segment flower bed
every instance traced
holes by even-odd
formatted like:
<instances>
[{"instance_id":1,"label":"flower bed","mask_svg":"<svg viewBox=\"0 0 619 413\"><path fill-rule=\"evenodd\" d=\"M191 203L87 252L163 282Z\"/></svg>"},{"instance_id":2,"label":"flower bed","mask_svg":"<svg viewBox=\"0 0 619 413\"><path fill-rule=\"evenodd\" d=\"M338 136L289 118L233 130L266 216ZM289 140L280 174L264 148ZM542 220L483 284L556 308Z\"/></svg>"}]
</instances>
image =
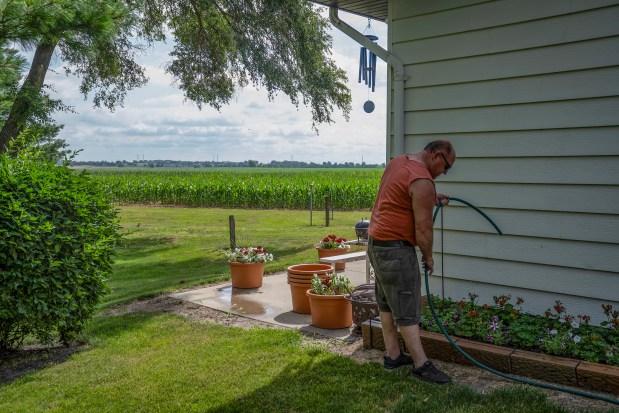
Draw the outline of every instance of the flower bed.
<instances>
[{"instance_id":1,"label":"flower bed","mask_svg":"<svg viewBox=\"0 0 619 413\"><path fill-rule=\"evenodd\" d=\"M523 312L521 306L523 299L517 297L515 305L511 304L511 295L494 296L494 303L479 305L477 301L478 295L470 292L468 301L462 300L456 302L449 299L442 300L436 296L432 296L433 303L439 317L448 333L454 336L486 343L506 346L597 363L619 366L619 311L613 310L610 304L601 305L606 319L597 327L590 323L591 318L587 315L572 316L567 313L565 308L558 299L552 309L548 309L542 317ZM440 333L440 329L431 313L429 307L424 307L420 325L422 329Z\"/></svg>"}]
</instances>

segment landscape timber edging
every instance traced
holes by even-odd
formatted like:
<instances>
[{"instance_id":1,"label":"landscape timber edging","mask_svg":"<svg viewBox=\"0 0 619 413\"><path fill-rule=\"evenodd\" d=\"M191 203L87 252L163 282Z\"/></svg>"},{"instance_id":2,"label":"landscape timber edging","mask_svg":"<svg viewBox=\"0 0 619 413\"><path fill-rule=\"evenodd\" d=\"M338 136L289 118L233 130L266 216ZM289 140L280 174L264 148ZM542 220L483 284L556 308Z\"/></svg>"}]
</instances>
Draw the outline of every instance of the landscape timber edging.
<instances>
[{"instance_id":1,"label":"landscape timber edging","mask_svg":"<svg viewBox=\"0 0 619 413\"><path fill-rule=\"evenodd\" d=\"M494 369L506 373L540 380L561 385L569 385L583 388L587 390L608 392L619 396L619 367L567 358L510 348L454 337L453 341L473 358ZM473 364L461 355L442 334L421 330L421 338L424 349L428 358L463 364ZM382 334L382 327L379 319L369 319L362 324L363 348L385 350ZM400 333L398 336L401 350L407 351Z\"/></svg>"}]
</instances>

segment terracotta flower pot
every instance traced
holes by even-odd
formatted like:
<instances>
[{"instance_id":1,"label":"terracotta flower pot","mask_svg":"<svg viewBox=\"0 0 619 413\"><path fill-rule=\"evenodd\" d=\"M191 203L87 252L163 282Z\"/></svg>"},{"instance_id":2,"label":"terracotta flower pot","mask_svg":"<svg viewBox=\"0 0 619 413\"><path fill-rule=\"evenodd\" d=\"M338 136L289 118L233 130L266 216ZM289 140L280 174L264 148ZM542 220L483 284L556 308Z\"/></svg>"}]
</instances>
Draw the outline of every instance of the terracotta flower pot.
<instances>
[{"instance_id":1,"label":"terracotta flower pot","mask_svg":"<svg viewBox=\"0 0 619 413\"><path fill-rule=\"evenodd\" d=\"M332 329L338 329L350 327L352 324L352 306L350 301L346 300L345 295L320 295L312 293L312 290L308 290L306 294L309 299L312 319L312 325L319 328Z\"/></svg>"},{"instance_id":2,"label":"terracotta flower pot","mask_svg":"<svg viewBox=\"0 0 619 413\"><path fill-rule=\"evenodd\" d=\"M287 279L290 281L300 282L311 283L311 281L313 277L313 274L312 276L306 275L308 276L292 274L288 274ZM324 279L326 276L326 274L317 274L319 278Z\"/></svg>"},{"instance_id":3,"label":"terracotta flower pot","mask_svg":"<svg viewBox=\"0 0 619 413\"><path fill-rule=\"evenodd\" d=\"M292 304L292 311L302 314L310 314L310 306L308 297L306 295L306 291L311 288L311 278L315 273L319 276L323 276L334 271L334 267L328 264L299 264L288 267L288 281L291 290ZM307 277L307 282L302 278Z\"/></svg>"},{"instance_id":4,"label":"terracotta flower pot","mask_svg":"<svg viewBox=\"0 0 619 413\"><path fill-rule=\"evenodd\" d=\"M348 249L338 248L329 248L331 249L320 248L316 248L319 258L328 257L346 254L348 251ZM340 271L345 269L346 262L342 262L338 263L335 263L335 270Z\"/></svg>"},{"instance_id":5,"label":"terracotta flower pot","mask_svg":"<svg viewBox=\"0 0 619 413\"><path fill-rule=\"evenodd\" d=\"M305 293L311 288L311 284L298 284L289 282L291 292L292 302L292 311L301 314L310 314L311 310L309 301Z\"/></svg>"},{"instance_id":6,"label":"terracotta flower pot","mask_svg":"<svg viewBox=\"0 0 619 413\"><path fill-rule=\"evenodd\" d=\"M303 275L307 275L311 277L313 274L322 275L333 272L334 268L331 264L298 264L290 266L287 270L288 274Z\"/></svg>"},{"instance_id":7,"label":"terracotta flower pot","mask_svg":"<svg viewBox=\"0 0 619 413\"><path fill-rule=\"evenodd\" d=\"M234 262L229 262L231 275L232 286L236 288L258 288L262 286L265 262L246 263Z\"/></svg>"},{"instance_id":8,"label":"terracotta flower pot","mask_svg":"<svg viewBox=\"0 0 619 413\"><path fill-rule=\"evenodd\" d=\"M287 279L288 283L292 283L299 284L307 285L311 284L311 279L297 279L292 277L288 277Z\"/></svg>"}]
</instances>

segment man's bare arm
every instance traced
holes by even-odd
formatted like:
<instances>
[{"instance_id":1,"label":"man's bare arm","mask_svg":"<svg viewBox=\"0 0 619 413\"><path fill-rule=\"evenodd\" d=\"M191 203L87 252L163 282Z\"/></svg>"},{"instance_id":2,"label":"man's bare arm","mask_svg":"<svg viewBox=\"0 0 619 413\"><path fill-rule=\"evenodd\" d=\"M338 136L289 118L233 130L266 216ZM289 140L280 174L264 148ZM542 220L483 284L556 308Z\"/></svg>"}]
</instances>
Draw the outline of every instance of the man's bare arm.
<instances>
[{"instance_id":1,"label":"man's bare arm","mask_svg":"<svg viewBox=\"0 0 619 413\"><path fill-rule=\"evenodd\" d=\"M428 179L417 179L410 184L409 189L409 193L412 199L412 207L414 215L415 225L415 236L417 244L422 255L422 260L425 264L430 274L434 271L434 263L432 255L433 239L433 232L432 213L435 203L436 191L433 183Z\"/></svg>"}]
</instances>

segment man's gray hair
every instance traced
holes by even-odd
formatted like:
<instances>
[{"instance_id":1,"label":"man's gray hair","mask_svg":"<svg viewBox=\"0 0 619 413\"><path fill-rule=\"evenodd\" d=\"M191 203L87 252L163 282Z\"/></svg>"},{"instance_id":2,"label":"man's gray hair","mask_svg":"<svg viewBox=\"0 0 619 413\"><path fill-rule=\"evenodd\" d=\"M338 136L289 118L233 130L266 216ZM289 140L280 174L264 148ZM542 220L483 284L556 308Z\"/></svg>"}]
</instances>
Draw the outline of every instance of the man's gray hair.
<instances>
[{"instance_id":1,"label":"man's gray hair","mask_svg":"<svg viewBox=\"0 0 619 413\"><path fill-rule=\"evenodd\" d=\"M436 141L429 142L424 149L425 151L430 152L434 152L441 151L446 153L447 154L451 154L453 151L453 146L449 141L445 140L434 140Z\"/></svg>"}]
</instances>

